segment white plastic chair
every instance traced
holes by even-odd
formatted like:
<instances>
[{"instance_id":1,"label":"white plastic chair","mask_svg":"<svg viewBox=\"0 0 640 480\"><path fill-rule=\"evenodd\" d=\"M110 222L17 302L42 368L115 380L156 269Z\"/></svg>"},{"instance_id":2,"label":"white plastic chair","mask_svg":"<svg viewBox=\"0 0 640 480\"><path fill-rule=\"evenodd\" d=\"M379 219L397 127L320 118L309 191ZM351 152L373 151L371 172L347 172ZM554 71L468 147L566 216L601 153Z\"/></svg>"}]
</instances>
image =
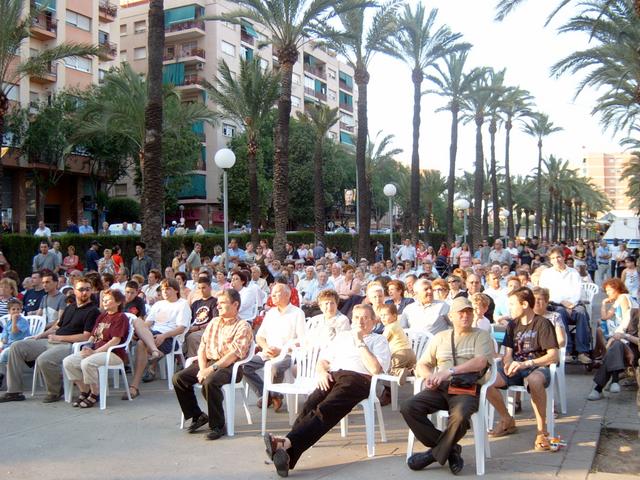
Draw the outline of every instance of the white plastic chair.
<instances>
[{"instance_id":1,"label":"white plastic chair","mask_svg":"<svg viewBox=\"0 0 640 480\"><path fill-rule=\"evenodd\" d=\"M113 382L115 388L119 388L119 375L122 375L127 396L130 402L132 400L130 395L128 383L123 361L116 365L109 365L109 357L108 355L105 364L98 368L100 395L100 410L106 409L106 401L108 393L108 374L110 370L114 372ZM118 345L110 347L106 350L108 354L112 353L115 349L123 348L128 352L128 347L135 332L132 318L128 314L129 324L129 330L128 335L124 342ZM63 368L63 376L64 396L67 403L71 403L72 394L74 384L65 376ZM73 344L73 354L78 353L83 345L89 342L77 342Z\"/></svg>"},{"instance_id":2,"label":"white plastic chair","mask_svg":"<svg viewBox=\"0 0 640 480\"><path fill-rule=\"evenodd\" d=\"M182 334L173 337L173 341L172 350L168 353L159 361L158 366L160 373L160 379L167 379L168 386L169 390L174 390L172 379L175 372L175 357L178 356L181 358L183 366L186 363L183 351L183 344L187 333L191 325L189 325Z\"/></svg>"},{"instance_id":3,"label":"white plastic chair","mask_svg":"<svg viewBox=\"0 0 640 480\"><path fill-rule=\"evenodd\" d=\"M23 317L29 322L29 335L25 339L38 335L44 332L46 324L45 318L43 316L33 315L27 315ZM37 368L37 363L35 366L34 364L31 396L34 397L36 388L38 381L42 387L44 382L40 373ZM6 325L9 319L9 315L7 314L0 317L0 324L2 328L6 328Z\"/></svg>"},{"instance_id":4,"label":"white plastic chair","mask_svg":"<svg viewBox=\"0 0 640 480\"><path fill-rule=\"evenodd\" d=\"M561 347L559 350L559 360L558 365L556 369L555 376L558 392L559 400L560 398L561 413L566 415L567 411L566 381L565 373L566 351L566 347Z\"/></svg>"},{"instance_id":5,"label":"white plastic chair","mask_svg":"<svg viewBox=\"0 0 640 480\"><path fill-rule=\"evenodd\" d=\"M599 287L594 283L581 283L582 296L583 302L588 305L587 311L589 315L590 321L593 322L593 299L599 291Z\"/></svg>"},{"instance_id":6,"label":"white plastic chair","mask_svg":"<svg viewBox=\"0 0 640 480\"><path fill-rule=\"evenodd\" d=\"M377 394L377 382L380 380L389 381L392 385L397 381L397 377L384 374L381 374L372 376L369 396L358 404L363 410L365 421L365 426L367 446L367 457L375 457L375 413L377 413L380 433L382 442L387 443L386 432L382 410ZM340 421L341 435L344 439L348 432L348 414Z\"/></svg>"},{"instance_id":7,"label":"white plastic chair","mask_svg":"<svg viewBox=\"0 0 640 480\"><path fill-rule=\"evenodd\" d=\"M497 375L498 365L502 360L497 357L492 364L490 378L480 389L479 408L471 417L472 426L473 430L476 462L476 472L477 476L481 476L485 474L485 458L491 458L490 444L487 431L489 404L486 398L487 389L495 382ZM439 430L444 430L444 423L449 415L448 411L441 410L435 413L435 416ZM412 454L415 440L415 436L411 430L409 430L407 449L407 461ZM422 390L423 381L420 379L414 385L414 395Z\"/></svg>"},{"instance_id":8,"label":"white plastic chair","mask_svg":"<svg viewBox=\"0 0 640 480\"><path fill-rule=\"evenodd\" d=\"M242 365L248 362L253 358L256 345L254 340L251 345L247 356L245 359L235 362L232 368L232 374L230 383L222 386L222 390L224 397L224 408L225 422L227 431L227 435L231 437L235 435L235 394L236 390L240 390L242 394L242 399L244 411L249 425L253 424L251 415L247 403L247 397L241 382L236 382L238 370ZM191 357L186 360L185 368L191 365L198 357ZM184 414L181 415L180 429L183 429L185 420ZM201 384L195 384L193 388L202 389Z\"/></svg>"},{"instance_id":9,"label":"white plastic chair","mask_svg":"<svg viewBox=\"0 0 640 480\"><path fill-rule=\"evenodd\" d=\"M290 426L294 422L297 411L297 399L298 395L307 395L314 391L317 385L316 370L320 352L320 346L311 344L303 348L296 348L291 351L291 357L292 363L295 367L295 372L292 382L273 383L273 363L283 360L287 353L288 347L283 348L281 354L278 358L265 362L264 367L264 372L261 431L263 436L266 431L266 421L268 406L268 399L269 392L284 394L286 397Z\"/></svg>"}]
</instances>

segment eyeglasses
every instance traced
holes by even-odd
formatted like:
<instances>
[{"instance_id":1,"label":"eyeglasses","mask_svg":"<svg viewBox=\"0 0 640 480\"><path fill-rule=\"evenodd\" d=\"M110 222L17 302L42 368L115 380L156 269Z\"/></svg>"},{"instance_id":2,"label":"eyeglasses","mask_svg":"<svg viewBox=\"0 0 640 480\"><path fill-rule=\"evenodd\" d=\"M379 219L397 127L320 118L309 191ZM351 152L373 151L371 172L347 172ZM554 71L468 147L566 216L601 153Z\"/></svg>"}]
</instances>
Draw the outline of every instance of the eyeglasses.
<instances>
[{"instance_id":1,"label":"eyeglasses","mask_svg":"<svg viewBox=\"0 0 640 480\"><path fill-rule=\"evenodd\" d=\"M442 292L447 290L443 288L442 288L435 288L431 290L434 292Z\"/></svg>"},{"instance_id":2,"label":"eyeglasses","mask_svg":"<svg viewBox=\"0 0 640 480\"><path fill-rule=\"evenodd\" d=\"M451 284L454 283L458 283L458 280L449 280L451 281L447 281L447 283Z\"/></svg>"},{"instance_id":3,"label":"eyeglasses","mask_svg":"<svg viewBox=\"0 0 640 480\"><path fill-rule=\"evenodd\" d=\"M87 292L91 290L91 288L87 287L83 287L75 289L80 292Z\"/></svg>"}]
</instances>

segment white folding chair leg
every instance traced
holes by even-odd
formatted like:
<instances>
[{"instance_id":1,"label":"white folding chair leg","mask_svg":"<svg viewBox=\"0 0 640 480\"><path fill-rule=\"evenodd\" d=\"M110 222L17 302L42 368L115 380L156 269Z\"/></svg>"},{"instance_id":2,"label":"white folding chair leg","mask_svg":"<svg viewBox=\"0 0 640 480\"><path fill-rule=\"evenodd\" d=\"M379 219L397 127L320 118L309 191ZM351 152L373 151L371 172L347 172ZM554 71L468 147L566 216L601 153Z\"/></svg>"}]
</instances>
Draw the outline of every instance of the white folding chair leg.
<instances>
[{"instance_id":1,"label":"white folding chair leg","mask_svg":"<svg viewBox=\"0 0 640 480\"><path fill-rule=\"evenodd\" d=\"M348 415L347 415L341 419L340 425L341 433L341 437L345 438L348 434Z\"/></svg>"},{"instance_id":2,"label":"white folding chair leg","mask_svg":"<svg viewBox=\"0 0 640 480\"><path fill-rule=\"evenodd\" d=\"M415 440L415 436L411 429L409 429L408 439L407 444L407 450L406 459L408 460L412 454Z\"/></svg>"},{"instance_id":3,"label":"white folding chair leg","mask_svg":"<svg viewBox=\"0 0 640 480\"><path fill-rule=\"evenodd\" d=\"M295 421L296 416L297 412L298 402L298 395L285 394L289 423L291 427Z\"/></svg>"},{"instance_id":4,"label":"white folding chair leg","mask_svg":"<svg viewBox=\"0 0 640 480\"><path fill-rule=\"evenodd\" d=\"M244 392L244 388L240 388L243 396L243 406L245 413L246 418L249 425L253 425L251 412L250 411L248 407L248 399Z\"/></svg>"},{"instance_id":5,"label":"white folding chair leg","mask_svg":"<svg viewBox=\"0 0 640 480\"><path fill-rule=\"evenodd\" d=\"M474 441L476 461L476 474L481 477L485 472L485 457L486 429L483 424L484 423L481 415L476 412L471 417L472 426L474 434Z\"/></svg>"},{"instance_id":6,"label":"white folding chair leg","mask_svg":"<svg viewBox=\"0 0 640 480\"><path fill-rule=\"evenodd\" d=\"M373 409L371 405L363 404L367 445L367 453L368 457L375 457L375 417Z\"/></svg>"},{"instance_id":7,"label":"white folding chair leg","mask_svg":"<svg viewBox=\"0 0 640 480\"><path fill-rule=\"evenodd\" d=\"M74 383L68 379L64 369L63 370L63 383L64 395L64 399L66 403L71 403L73 393L73 389Z\"/></svg>"},{"instance_id":8,"label":"white folding chair leg","mask_svg":"<svg viewBox=\"0 0 640 480\"><path fill-rule=\"evenodd\" d=\"M398 409L398 390L399 388L398 383L394 382L390 382L391 396L391 403L392 411L397 411Z\"/></svg>"},{"instance_id":9,"label":"white folding chair leg","mask_svg":"<svg viewBox=\"0 0 640 480\"><path fill-rule=\"evenodd\" d=\"M108 392L108 371L106 365L98 368L99 379L100 399L100 409L102 410L106 409L106 400Z\"/></svg>"},{"instance_id":10,"label":"white folding chair leg","mask_svg":"<svg viewBox=\"0 0 640 480\"><path fill-rule=\"evenodd\" d=\"M560 401L561 411L562 414L567 414L566 381L565 373L563 369L559 368L556 372L556 377L559 397Z\"/></svg>"},{"instance_id":11,"label":"white folding chair leg","mask_svg":"<svg viewBox=\"0 0 640 480\"><path fill-rule=\"evenodd\" d=\"M113 385L114 389L118 389L119 387L119 383L120 371L118 370L113 370Z\"/></svg>"},{"instance_id":12,"label":"white folding chair leg","mask_svg":"<svg viewBox=\"0 0 640 480\"><path fill-rule=\"evenodd\" d=\"M174 389L172 381L175 369L175 359L176 355L172 353L172 354L166 356L166 372L168 387L170 391Z\"/></svg>"},{"instance_id":13,"label":"white folding chair leg","mask_svg":"<svg viewBox=\"0 0 640 480\"><path fill-rule=\"evenodd\" d=\"M184 415L185 414L181 413L180 430L184 429L184 425L185 421Z\"/></svg>"},{"instance_id":14,"label":"white folding chair leg","mask_svg":"<svg viewBox=\"0 0 640 480\"><path fill-rule=\"evenodd\" d=\"M375 403L375 407L378 418L379 430L380 428L381 441L386 443L387 441L386 432L382 410L381 405L377 399L376 399ZM374 432L375 434L375 429Z\"/></svg>"},{"instance_id":15,"label":"white folding chair leg","mask_svg":"<svg viewBox=\"0 0 640 480\"><path fill-rule=\"evenodd\" d=\"M231 437L235 435L235 386L233 385L227 384L222 386L224 409L225 420L227 431L227 435Z\"/></svg>"},{"instance_id":16,"label":"white folding chair leg","mask_svg":"<svg viewBox=\"0 0 640 480\"><path fill-rule=\"evenodd\" d=\"M36 384L38 380L39 374L37 363L34 366L32 384L31 398L35 396L36 387Z\"/></svg>"}]
</instances>

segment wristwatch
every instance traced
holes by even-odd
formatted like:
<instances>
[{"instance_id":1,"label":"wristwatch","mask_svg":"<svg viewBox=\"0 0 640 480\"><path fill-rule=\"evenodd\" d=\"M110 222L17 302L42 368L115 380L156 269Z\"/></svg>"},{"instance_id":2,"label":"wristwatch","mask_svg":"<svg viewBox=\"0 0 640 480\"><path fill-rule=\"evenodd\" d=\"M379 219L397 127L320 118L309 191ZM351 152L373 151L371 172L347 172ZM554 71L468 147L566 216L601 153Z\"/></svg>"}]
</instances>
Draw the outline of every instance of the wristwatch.
<instances>
[{"instance_id":1,"label":"wristwatch","mask_svg":"<svg viewBox=\"0 0 640 480\"><path fill-rule=\"evenodd\" d=\"M219 367L217 363L214 362L211 366L215 372L216 371L217 371Z\"/></svg>"},{"instance_id":2,"label":"wristwatch","mask_svg":"<svg viewBox=\"0 0 640 480\"><path fill-rule=\"evenodd\" d=\"M453 367L451 368L449 368L448 371L450 375L451 376L455 375L455 368Z\"/></svg>"}]
</instances>

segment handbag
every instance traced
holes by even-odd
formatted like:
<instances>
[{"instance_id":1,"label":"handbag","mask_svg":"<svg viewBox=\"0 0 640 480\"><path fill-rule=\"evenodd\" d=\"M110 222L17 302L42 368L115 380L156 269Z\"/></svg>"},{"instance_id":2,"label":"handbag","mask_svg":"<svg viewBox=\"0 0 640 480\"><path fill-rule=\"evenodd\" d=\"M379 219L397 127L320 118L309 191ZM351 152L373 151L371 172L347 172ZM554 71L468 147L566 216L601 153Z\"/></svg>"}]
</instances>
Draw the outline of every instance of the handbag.
<instances>
[{"instance_id":1,"label":"handbag","mask_svg":"<svg viewBox=\"0 0 640 480\"><path fill-rule=\"evenodd\" d=\"M452 375L449 381L450 386L458 388L467 389L475 388L477 385L479 380L485 375L487 368L480 372L471 372ZM455 345L454 338L454 332L452 329L451 336L451 344L454 368L456 366L457 362Z\"/></svg>"}]
</instances>

